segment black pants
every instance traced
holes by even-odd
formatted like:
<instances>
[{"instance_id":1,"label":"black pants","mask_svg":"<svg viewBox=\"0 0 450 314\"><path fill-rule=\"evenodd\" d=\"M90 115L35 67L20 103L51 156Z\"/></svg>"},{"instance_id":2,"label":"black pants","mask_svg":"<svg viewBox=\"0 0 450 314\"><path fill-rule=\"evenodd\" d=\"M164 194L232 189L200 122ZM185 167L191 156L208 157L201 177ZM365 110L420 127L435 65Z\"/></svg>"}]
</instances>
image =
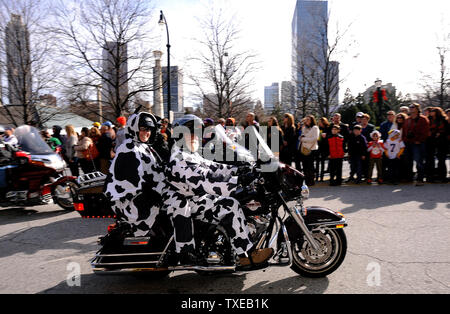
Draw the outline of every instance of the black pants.
<instances>
[{"instance_id":1,"label":"black pants","mask_svg":"<svg viewBox=\"0 0 450 314\"><path fill-rule=\"evenodd\" d=\"M324 154L323 152L319 151L318 150L315 159L315 165L316 177L316 181L317 181L320 179L322 182L324 177L325 171L325 162L327 159L328 154Z\"/></svg>"},{"instance_id":2,"label":"black pants","mask_svg":"<svg viewBox=\"0 0 450 314\"><path fill-rule=\"evenodd\" d=\"M315 155L317 151L312 151L308 156L302 155L301 158L303 172L305 176L305 183L309 186L311 186L315 184L314 180L315 178L315 172L314 161Z\"/></svg>"},{"instance_id":3,"label":"black pants","mask_svg":"<svg viewBox=\"0 0 450 314\"><path fill-rule=\"evenodd\" d=\"M70 169L72 176L78 177L79 175L79 164L77 156L72 159L72 162L69 161L68 164L69 169Z\"/></svg>"},{"instance_id":4,"label":"black pants","mask_svg":"<svg viewBox=\"0 0 450 314\"><path fill-rule=\"evenodd\" d=\"M80 158L79 161L80 166L84 174L93 172L94 170L94 161L85 159L86 158Z\"/></svg>"},{"instance_id":5,"label":"black pants","mask_svg":"<svg viewBox=\"0 0 450 314\"><path fill-rule=\"evenodd\" d=\"M387 170L385 179L388 180L392 183L398 183L400 176L401 164L401 160L397 158L393 159L386 159L386 164Z\"/></svg>"},{"instance_id":6,"label":"black pants","mask_svg":"<svg viewBox=\"0 0 450 314\"><path fill-rule=\"evenodd\" d=\"M350 178L353 178L356 173L357 179L357 181L361 181L363 176L363 166L362 168L363 163L362 156L352 156L349 158L350 166L350 170L351 168L350 174Z\"/></svg>"},{"instance_id":7,"label":"black pants","mask_svg":"<svg viewBox=\"0 0 450 314\"><path fill-rule=\"evenodd\" d=\"M335 159L331 159L329 160L330 180L330 185L340 185L342 182L342 174L343 160L342 158L339 158Z\"/></svg>"}]
</instances>

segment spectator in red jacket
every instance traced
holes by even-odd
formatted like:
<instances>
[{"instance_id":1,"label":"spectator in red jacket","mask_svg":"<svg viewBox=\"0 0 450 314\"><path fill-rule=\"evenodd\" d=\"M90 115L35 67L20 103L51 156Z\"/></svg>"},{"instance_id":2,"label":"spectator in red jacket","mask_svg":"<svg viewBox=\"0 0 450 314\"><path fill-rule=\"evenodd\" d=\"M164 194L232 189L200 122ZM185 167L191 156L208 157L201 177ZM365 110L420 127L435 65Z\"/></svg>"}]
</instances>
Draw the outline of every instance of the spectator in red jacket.
<instances>
[{"instance_id":1,"label":"spectator in red jacket","mask_svg":"<svg viewBox=\"0 0 450 314\"><path fill-rule=\"evenodd\" d=\"M430 134L429 122L427 118L421 114L420 104L414 103L409 106L410 112L410 116L405 122L403 128L403 140L406 146L406 151L409 181L413 181L413 167L414 161L416 162L417 174L416 186L421 186L423 185L425 173L425 162L426 152L425 143Z\"/></svg>"},{"instance_id":2,"label":"spectator in red jacket","mask_svg":"<svg viewBox=\"0 0 450 314\"><path fill-rule=\"evenodd\" d=\"M329 149L329 159L330 181L330 186L338 186L342 184L342 171L344 154L344 137L340 134L340 126L336 124L333 125L331 130L332 134L328 139Z\"/></svg>"}]
</instances>

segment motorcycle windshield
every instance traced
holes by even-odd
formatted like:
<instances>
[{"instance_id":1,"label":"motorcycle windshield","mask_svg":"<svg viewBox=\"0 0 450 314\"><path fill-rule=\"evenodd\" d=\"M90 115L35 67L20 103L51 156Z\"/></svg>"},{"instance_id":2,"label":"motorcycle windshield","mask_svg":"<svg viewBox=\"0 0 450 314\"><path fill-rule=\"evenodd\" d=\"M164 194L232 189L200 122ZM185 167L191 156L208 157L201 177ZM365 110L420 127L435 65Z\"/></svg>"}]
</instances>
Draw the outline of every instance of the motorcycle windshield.
<instances>
[{"instance_id":1,"label":"motorcycle windshield","mask_svg":"<svg viewBox=\"0 0 450 314\"><path fill-rule=\"evenodd\" d=\"M18 145L20 150L27 152L33 155L44 155L53 154L54 152L42 138L39 131L35 128L31 126L24 125L17 128L14 133L18 140Z\"/></svg>"},{"instance_id":2,"label":"motorcycle windshield","mask_svg":"<svg viewBox=\"0 0 450 314\"><path fill-rule=\"evenodd\" d=\"M221 142L226 145L227 150L234 152L234 160L239 161L252 162L259 161L263 164L266 165L267 171L273 171L278 168L278 164L273 153L259 132L253 127L247 127L242 133L239 142L235 142L228 137L225 130L221 125L216 125L214 129L216 144Z\"/></svg>"}]
</instances>

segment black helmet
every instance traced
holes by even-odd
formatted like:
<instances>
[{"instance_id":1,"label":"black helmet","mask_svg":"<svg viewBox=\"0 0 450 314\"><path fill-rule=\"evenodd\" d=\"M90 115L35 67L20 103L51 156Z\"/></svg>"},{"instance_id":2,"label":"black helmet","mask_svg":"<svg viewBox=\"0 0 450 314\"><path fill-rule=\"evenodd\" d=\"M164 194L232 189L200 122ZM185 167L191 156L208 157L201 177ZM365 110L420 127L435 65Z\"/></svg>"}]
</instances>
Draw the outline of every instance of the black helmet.
<instances>
[{"instance_id":1,"label":"black helmet","mask_svg":"<svg viewBox=\"0 0 450 314\"><path fill-rule=\"evenodd\" d=\"M138 126L139 128L144 127L152 130L156 128L156 120L151 114L143 113L141 115L140 113L140 118L138 124Z\"/></svg>"},{"instance_id":2,"label":"black helmet","mask_svg":"<svg viewBox=\"0 0 450 314\"><path fill-rule=\"evenodd\" d=\"M201 130L204 126L202 119L192 114L188 114L174 121L173 126L175 128L179 126L183 126L188 128L192 134L197 130Z\"/></svg>"}]
</instances>

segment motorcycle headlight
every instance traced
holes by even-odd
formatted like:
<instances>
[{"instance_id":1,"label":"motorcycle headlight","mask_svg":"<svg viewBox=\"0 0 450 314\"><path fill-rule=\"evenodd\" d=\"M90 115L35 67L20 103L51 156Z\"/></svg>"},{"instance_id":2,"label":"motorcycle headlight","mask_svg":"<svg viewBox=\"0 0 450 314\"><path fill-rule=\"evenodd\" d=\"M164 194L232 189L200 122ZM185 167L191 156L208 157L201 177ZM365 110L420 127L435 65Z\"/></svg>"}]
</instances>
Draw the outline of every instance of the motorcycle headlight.
<instances>
[{"instance_id":1,"label":"motorcycle headlight","mask_svg":"<svg viewBox=\"0 0 450 314\"><path fill-rule=\"evenodd\" d=\"M309 189L307 185L303 185L301 189L301 194L304 199L308 199L310 194L310 193Z\"/></svg>"}]
</instances>

